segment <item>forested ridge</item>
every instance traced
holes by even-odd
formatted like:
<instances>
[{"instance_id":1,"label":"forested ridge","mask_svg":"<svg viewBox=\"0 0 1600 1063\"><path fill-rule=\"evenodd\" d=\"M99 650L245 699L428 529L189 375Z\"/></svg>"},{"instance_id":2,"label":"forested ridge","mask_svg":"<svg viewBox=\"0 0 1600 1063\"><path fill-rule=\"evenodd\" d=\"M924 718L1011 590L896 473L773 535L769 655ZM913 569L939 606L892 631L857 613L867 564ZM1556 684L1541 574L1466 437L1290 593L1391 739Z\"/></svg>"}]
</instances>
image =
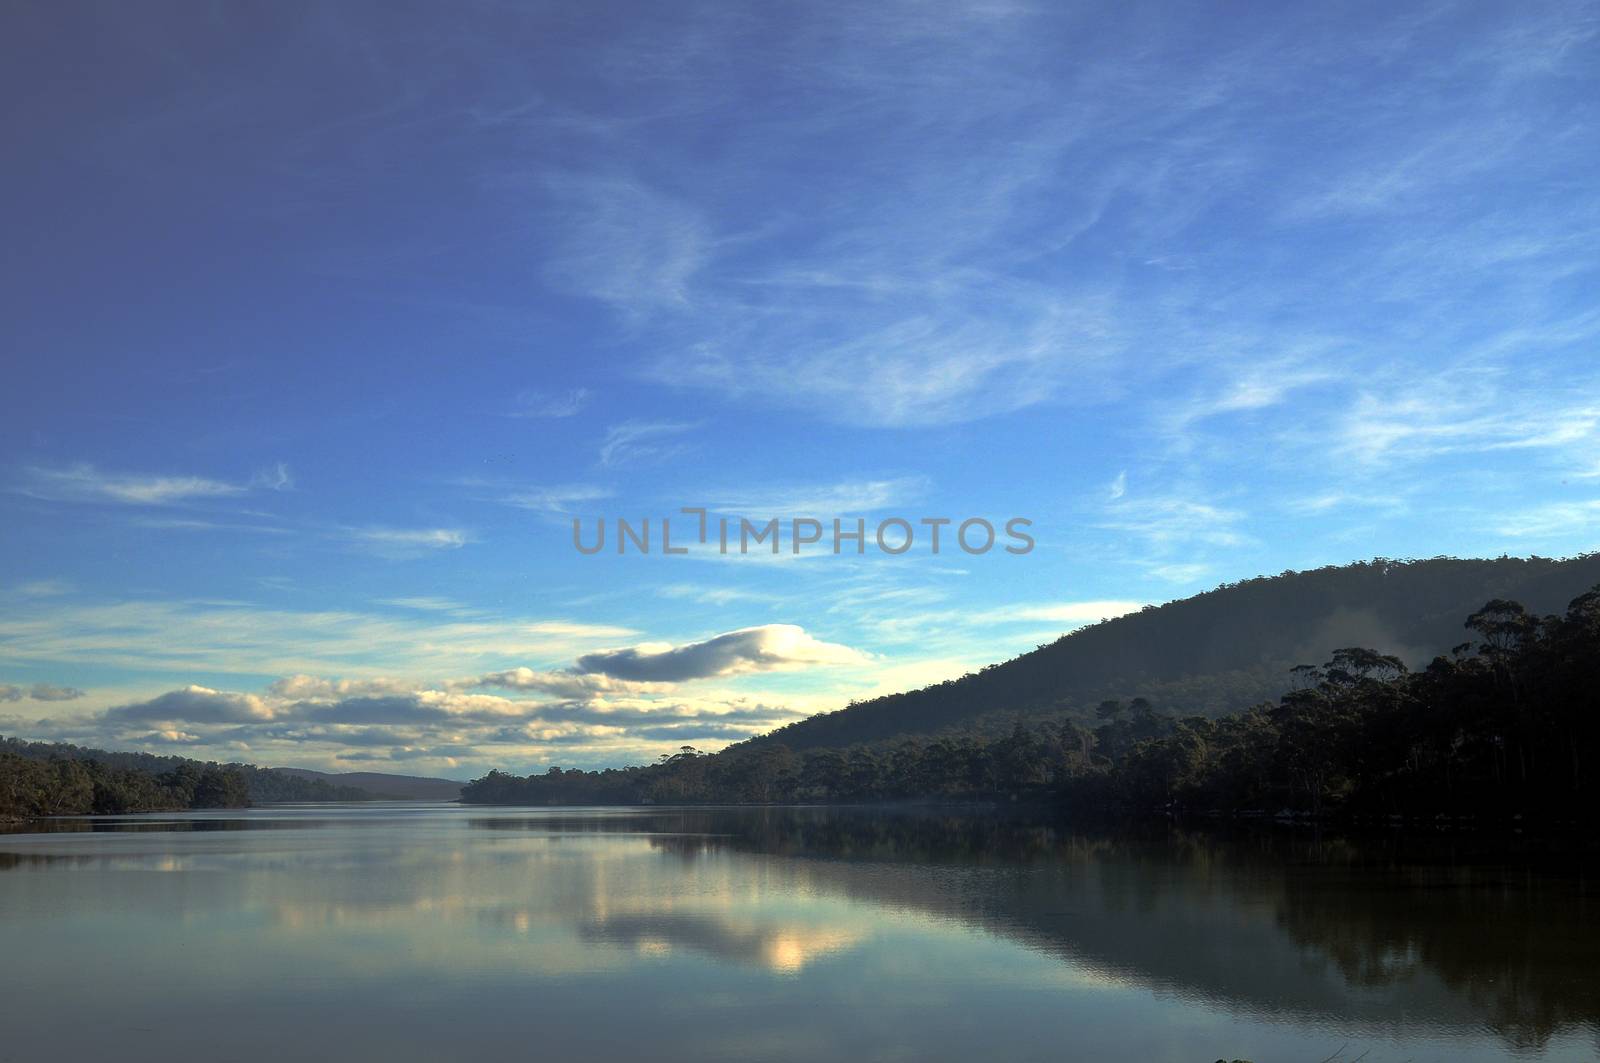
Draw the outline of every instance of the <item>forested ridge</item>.
<instances>
[{"instance_id":1,"label":"forested ridge","mask_svg":"<svg viewBox=\"0 0 1600 1063\"><path fill-rule=\"evenodd\" d=\"M279 770L236 763L221 765L182 757L100 750L63 743L43 743L0 737L0 817L18 818L35 816L177 810L195 808L247 807L253 801L345 801L373 799L374 795L360 789L297 777Z\"/></svg>"},{"instance_id":2,"label":"forested ridge","mask_svg":"<svg viewBox=\"0 0 1600 1063\"><path fill-rule=\"evenodd\" d=\"M494 771L463 789L465 802L531 804L1030 800L1072 809L1363 816L1436 816L1589 818L1596 806L1593 758L1600 750L1600 591L1599 587L1574 598L1561 613L1541 617L1515 602L1496 598L1456 621L1459 643L1414 671L1397 655L1359 647L1338 648L1322 665L1293 667L1281 697L1220 718L1176 711L1144 697L1103 700L1089 721L1014 716L1009 731L949 733L829 749L792 749L782 733L707 756L685 747L654 765L594 772L560 770L522 778Z\"/></svg>"},{"instance_id":3,"label":"forested ridge","mask_svg":"<svg viewBox=\"0 0 1600 1063\"><path fill-rule=\"evenodd\" d=\"M833 748L964 728L1002 736L1017 717L1091 722L1101 701L1142 697L1184 715L1223 716L1281 696L1292 686L1291 668L1305 662L1325 661L1335 648L1366 646L1418 668L1459 641L1461 618L1489 599L1514 600L1539 613L1559 611L1575 596L1600 582L1600 553L1562 560L1539 558L1378 560L1246 580L1080 629L1024 655L924 689L880 697L798 721L762 739L794 749Z\"/></svg>"}]
</instances>

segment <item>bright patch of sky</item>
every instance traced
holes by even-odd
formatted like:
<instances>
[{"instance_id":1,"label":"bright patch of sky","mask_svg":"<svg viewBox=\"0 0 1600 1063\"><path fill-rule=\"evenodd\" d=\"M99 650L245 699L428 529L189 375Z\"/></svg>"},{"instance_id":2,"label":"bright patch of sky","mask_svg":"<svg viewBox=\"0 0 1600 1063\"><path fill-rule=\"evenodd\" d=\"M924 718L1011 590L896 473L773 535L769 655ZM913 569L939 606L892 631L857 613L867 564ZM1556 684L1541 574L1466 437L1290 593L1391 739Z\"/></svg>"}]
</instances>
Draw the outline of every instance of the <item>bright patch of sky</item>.
<instances>
[{"instance_id":1,"label":"bright patch of sky","mask_svg":"<svg viewBox=\"0 0 1600 1063\"><path fill-rule=\"evenodd\" d=\"M218 5L156 3L16 7L3 37L6 411L0 438L0 732L265 763L446 773L636 762L688 742L708 749L848 700L943 678L1026 650L1086 622L1234 579L1373 556L1585 552L1600 533L1600 8L1595 4L856 4ZM1033 553L751 560L574 553L570 518L658 518L685 505L767 516L1032 519Z\"/></svg>"}]
</instances>

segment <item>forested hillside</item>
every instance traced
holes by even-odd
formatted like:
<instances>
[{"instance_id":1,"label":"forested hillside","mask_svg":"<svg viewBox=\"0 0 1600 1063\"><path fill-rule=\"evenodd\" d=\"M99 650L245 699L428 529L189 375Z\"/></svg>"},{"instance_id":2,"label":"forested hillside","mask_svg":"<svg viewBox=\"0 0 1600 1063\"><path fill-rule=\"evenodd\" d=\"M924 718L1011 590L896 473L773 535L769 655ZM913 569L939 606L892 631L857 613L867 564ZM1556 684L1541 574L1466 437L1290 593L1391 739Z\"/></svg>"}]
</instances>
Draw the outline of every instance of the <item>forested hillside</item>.
<instances>
[{"instance_id":1,"label":"forested hillside","mask_svg":"<svg viewBox=\"0 0 1600 1063\"><path fill-rule=\"evenodd\" d=\"M158 773L112 767L97 760L60 757L37 759L0 751L0 822L38 816L104 814L191 809L247 807L251 803L244 775L236 768L185 761L172 770Z\"/></svg>"},{"instance_id":2,"label":"forested hillside","mask_svg":"<svg viewBox=\"0 0 1600 1063\"><path fill-rule=\"evenodd\" d=\"M1380 560L1252 579L1081 629L1017 658L935 686L858 703L787 726L764 738L794 750L847 746L908 735L927 735L958 727L993 733L1007 730L1018 714L1087 721L1104 699L1141 697L1173 714L1215 717L1281 696L1290 686L1290 668L1327 660L1337 648L1359 646L1397 657L1414 669L1461 641L1461 619L1490 599L1516 600L1535 613L1554 612L1600 581L1600 553L1566 560L1504 558L1407 561Z\"/></svg>"},{"instance_id":3,"label":"forested hillside","mask_svg":"<svg viewBox=\"0 0 1600 1063\"><path fill-rule=\"evenodd\" d=\"M1574 598L1559 614L1538 616L1515 602L1494 598L1456 620L1453 647L1414 671L1399 656L1353 645L1336 649L1319 665L1294 668L1282 697L1221 718L1166 711L1142 698L1106 700L1095 708L1093 724L1015 718L1009 732L995 737L973 732L826 749L794 749L777 739L747 742L707 757L687 747L648 767L592 772L552 770L522 779L495 772L463 789L466 802L546 804L878 801L883 800L1033 800L1076 810L1168 810L1269 814L1287 810L1312 815L1590 818L1600 809L1593 761L1600 752L1600 586Z\"/></svg>"},{"instance_id":4,"label":"forested hillside","mask_svg":"<svg viewBox=\"0 0 1600 1063\"><path fill-rule=\"evenodd\" d=\"M42 741L23 741L18 738L0 738L0 755L38 762L49 760L70 760L99 766L98 771L150 777L150 781L177 772L203 772L218 765L182 757L163 757L147 752L115 752L66 743L46 743ZM312 780L275 768L260 768L252 764L220 765L235 773L242 782L249 800L372 800L374 795L364 789ZM85 808L84 812L101 812L105 810L139 810L129 808ZM164 807L190 807L169 802ZM155 800L147 794L144 799Z\"/></svg>"}]
</instances>

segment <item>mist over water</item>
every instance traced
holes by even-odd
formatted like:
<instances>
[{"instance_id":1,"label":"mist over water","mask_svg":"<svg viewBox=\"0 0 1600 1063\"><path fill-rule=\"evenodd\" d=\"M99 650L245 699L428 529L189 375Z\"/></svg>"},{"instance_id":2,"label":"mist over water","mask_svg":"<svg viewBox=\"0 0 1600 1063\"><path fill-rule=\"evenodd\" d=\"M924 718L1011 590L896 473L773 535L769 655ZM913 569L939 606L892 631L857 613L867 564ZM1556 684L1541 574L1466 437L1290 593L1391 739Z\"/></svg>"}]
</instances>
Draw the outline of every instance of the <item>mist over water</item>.
<instances>
[{"instance_id":1,"label":"mist over water","mask_svg":"<svg viewBox=\"0 0 1600 1063\"><path fill-rule=\"evenodd\" d=\"M1449 1061L1594 1058L1600 1038L1600 987L1593 977L1596 881L1567 858L1547 866L1541 844L1387 837L1346 841L1268 832L1226 837L1161 828L1133 835L948 815L807 809L683 810L488 810L445 805L386 804L53 821L45 833L0 835L0 993L8 1014L0 1059L169 1059L179 1052L240 1061L294 1058L454 1059L997 1059L1286 1060Z\"/></svg>"}]
</instances>

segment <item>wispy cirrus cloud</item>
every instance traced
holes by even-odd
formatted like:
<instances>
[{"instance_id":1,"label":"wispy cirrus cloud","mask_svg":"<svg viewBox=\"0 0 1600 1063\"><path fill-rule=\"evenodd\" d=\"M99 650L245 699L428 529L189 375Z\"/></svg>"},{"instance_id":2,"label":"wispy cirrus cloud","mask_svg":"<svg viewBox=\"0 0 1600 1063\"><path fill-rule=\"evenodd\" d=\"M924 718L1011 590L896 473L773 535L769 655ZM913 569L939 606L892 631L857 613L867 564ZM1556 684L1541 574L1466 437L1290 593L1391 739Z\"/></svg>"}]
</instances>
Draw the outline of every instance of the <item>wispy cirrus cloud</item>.
<instances>
[{"instance_id":1,"label":"wispy cirrus cloud","mask_svg":"<svg viewBox=\"0 0 1600 1063\"><path fill-rule=\"evenodd\" d=\"M388 605L400 608L425 612L445 613L463 617L479 615L481 611L453 599L435 596L417 595L377 599L377 604Z\"/></svg>"},{"instance_id":2,"label":"wispy cirrus cloud","mask_svg":"<svg viewBox=\"0 0 1600 1063\"><path fill-rule=\"evenodd\" d=\"M542 185L559 238L547 259L547 278L554 287L599 300L630 316L680 308L690 301L690 281L706 261L710 239L708 226L698 208L626 174L573 173L546 173Z\"/></svg>"},{"instance_id":3,"label":"wispy cirrus cloud","mask_svg":"<svg viewBox=\"0 0 1600 1063\"><path fill-rule=\"evenodd\" d=\"M68 581L47 579L45 580L32 580L14 585L10 590L21 597L30 598L40 598L60 596L71 593L74 589L74 585Z\"/></svg>"},{"instance_id":4,"label":"wispy cirrus cloud","mask_svg":"<svg viewBox=\"0 0 1600 1063\"><path fill-rule=\"evenodd\" d=\"M1362 392L1338 425L1338 452L1366 465L1418 462L1451 454L1525 450L1583 452L1600 444L1600 407L1587 392L1575 392L1563 397L1559 391L1527 388L1508 382L1509 371L1496 368L1465 373L1440 375L1419 393Z\"/></svg>"},{"instance_id":5,"label":"wispy cirrus cloud","mask_svg":"<svg viewBox=\"0 0 1600 1063\"><path fill-rule=\"evenodd\" d=\"M197 500L223 498L244 494L248 488L237 484L195 475L155 475L106 472L86 462L73 465L50 467L32 466L25 468L14 490L33 497L54 501L107 502L127 505L158 506Z\"/></svg>"},{"instance_id":6,"label":"wispy cirrus cloud","mask_svg":"<svg viewBox=\"0 0 1600 1063\"><path fill-rule=\"evenodd\" d=\"M1600 530L1600 499L1543 504L1501 515L1495 522L1496 530L1501 534L1520 539L1537 539L1555 537L1566 539L1576 538L1592 542L1594 533Z\"/></svg>"},{"instance_id":7,"label":"wispy cirrus cloud","mask_svg":"<svg viewBox=\"0 0 1600 1063\"><path fill-rule=\"evenodd\" d=\"M574 416L587 407L593 397L593 392L584 386L559 393L551 393L536 391L523 391L518 393L507 416L525 419L562 419Z\"/></svg>"},{"instance_id":8,"label":"wispy cirrus cloud","mask_svg":"<svg viewBox=\"0 0 1600 1063\"><path fill-rule=\"evenodd\" d=\"M598 451L600 465L607 467L633 466L660 462L687 452L692 446L681 437L699 427L697 423L673 421L655 421L631 420L611 426L607 431Z\"/></svg>"},{"instance_id":9,"label":"wispy cirrus cloud","mask_svg":"<svg viewBox=\"0 0 1600 1063\"><path fill-rule=\"evenodd\" d=\"M909 504L926 495L930 486L929 478L922 476L905 476L875 479L849 479L830 482L712 491L710 508L751 517L772 516L782 517L797 516L828 517L843 514L866 513Z\"/></svg>"},{"instance_id":10,"label":"wispy cirrus cloud","mask_svg":"<svg viewBox=\"0 0 1600 1063\"><path fill-rule=\"evenodd\" d=\"M251 481L251 487L274 491L283 491L292 490L295 485L294 477L288 465L283 462L278 462L270 466L258 471Z\"/></svg>"},{"instance_id":11,"label":"wispy cirrus cloud","mask_svg":"<svg viewBox=\"0 0 1600 1063\"><path fill-rule=\"evenodd\" d=\"M1249 538L1239 527L1247 517L1244 512L1188 497L1171 495L1150 497L1125 497L1107 506L1098 526L1165 548L1193 545L1220 547L1234 547L1248 542Z\"/></svg>"},{"instance_id":12,"label":"wispy cirrus cloud","mask_svg":"<svg viewBox=\"0 0 1600 1063\"><path fill-rule=\"evenodd\" d=\"M473 540L467 531L457 528L400 528L376 526L345 529L342 534L352 545L381 556L401 559L421 556L438 551L459 549Z\"/></svg>"},{"instance_id":13,"label":"wispy cirrus cloud","mask_svg":"<svg viewBox=\"0 0 1600 1063\"><path fill-rule=\"evenodd\" d=\"M496 661L561 661L639 634L623 625L498 614L491 617L458 617L426 612L411 614L343 609L317 610L270 609L245 603L196 600L134 600L111 603L43 600L0 613L0 643L10 661L80 665L90 659L100 666L158 674L247 675L344 674L358 679L393 674L462 675Z\"/></svg>"},{"instance_id":14,"label":"wispy cirrus cloud","mask_svg":"<svg viewBox=\"0 0 1600 1063\"><path fill-rule=\"evenodd\" d=\"M615 493L612 489L598 485L584 484L508 488L496 498L499 502L515 507L553 515L569 515L584 504L602 501L614 497Z\"/></svg>"}]
</instances>

